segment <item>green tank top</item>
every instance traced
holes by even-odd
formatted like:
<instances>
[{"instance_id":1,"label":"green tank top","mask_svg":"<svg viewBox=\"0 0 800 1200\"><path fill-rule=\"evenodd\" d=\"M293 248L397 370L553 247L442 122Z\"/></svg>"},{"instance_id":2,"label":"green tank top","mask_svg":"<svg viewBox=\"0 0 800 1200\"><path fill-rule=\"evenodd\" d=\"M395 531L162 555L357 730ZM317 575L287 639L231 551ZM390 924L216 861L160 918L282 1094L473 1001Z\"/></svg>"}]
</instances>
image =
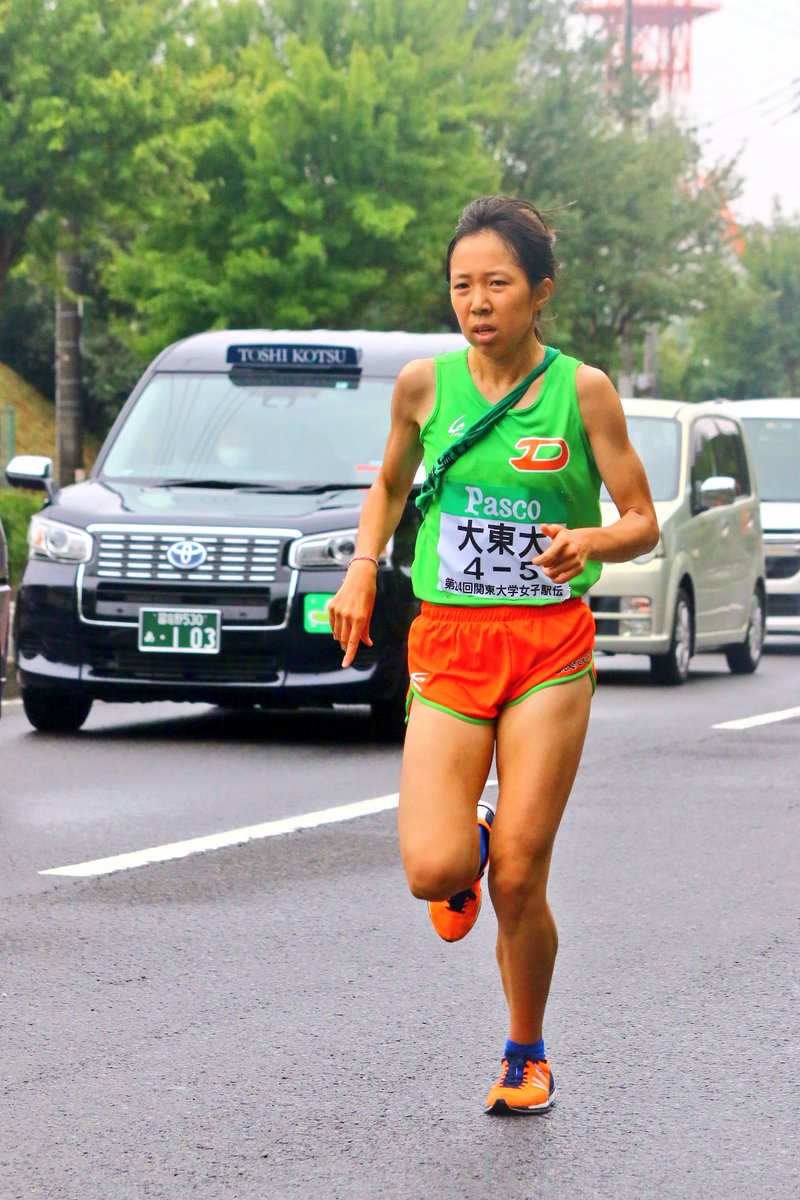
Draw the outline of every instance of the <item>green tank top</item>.
<instances>
[{"instance_id":1,"label":"green tank top","mask_svg":"<svg viewBox=\"0 0 800 1200\"><path fill-rule=\"evenodd\" d=\"M553 604L585 593L600 577L601 564L591 561L568 584L556 585L529 563L551 543L542 533L541 523L558 523L574 528L601 525L599 494L601 481L579 409L575 378L579 361L561 353L546 371L538 398L531 405L507 412L482 439L450 468L419 529L411 578L417 598L438 604L468 606ZM435 357L436 397L433 411L421 431L425 468L429 472L438 457L491 407L470 376L465 349Z\"/></svg>"}]
</instances>

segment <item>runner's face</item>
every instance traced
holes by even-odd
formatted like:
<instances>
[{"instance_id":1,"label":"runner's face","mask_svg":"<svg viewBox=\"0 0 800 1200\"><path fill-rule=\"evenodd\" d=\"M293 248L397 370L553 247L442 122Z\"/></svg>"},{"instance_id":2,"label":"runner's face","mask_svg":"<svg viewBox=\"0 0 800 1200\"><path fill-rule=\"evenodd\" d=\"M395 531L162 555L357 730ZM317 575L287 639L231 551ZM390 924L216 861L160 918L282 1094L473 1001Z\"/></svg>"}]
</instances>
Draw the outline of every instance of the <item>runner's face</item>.
<instances>
[{"instance_id":1,"label":"runner's face","mask_svg":"<svg viewBox=\"0 0 800 1200\"><path fill-rule=\"evenodd\" d=\"M552 291L552 281L545 279L533 291L524 272L503 240L496 233L488 230L459 240L452 253L450 288L452 304L463 334L470 343L490 354L512 350L521 342L533 336L536 314L544 306Z\"/></svg>"}]
</instances>

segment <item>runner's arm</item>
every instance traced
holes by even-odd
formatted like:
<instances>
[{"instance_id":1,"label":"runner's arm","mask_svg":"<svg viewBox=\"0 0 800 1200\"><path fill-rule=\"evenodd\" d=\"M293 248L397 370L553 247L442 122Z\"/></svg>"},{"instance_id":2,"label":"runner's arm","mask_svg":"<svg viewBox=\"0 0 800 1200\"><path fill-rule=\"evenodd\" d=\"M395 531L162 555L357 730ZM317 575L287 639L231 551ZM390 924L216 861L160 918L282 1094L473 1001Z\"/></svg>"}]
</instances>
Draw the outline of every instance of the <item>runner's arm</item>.
<instances>
[{"instance_id":1,"label":"runner's arm","mask_svg":"<svg viewBox=\"0 0 800 1200\"><path fill-rule=\"evenodd\" d=\"M368 559L379 557L400 521L423 452L419 436L435 390L435 376L433 360L415 360L406 365L398 375L392 400L390 429L382 465L365 501L361 515L354 557L367 556L364 560L352 563L338 592L329 606L329 617L333 635L344 651L343 668L351 665L360 643L372 646L369 628L377 588L375 564Z\"/></svg>"},{"instance_id":2,"label":"runner's arm","mask_svg":"<svg viewBox=\"0 0 800 1200\"><path fill-rule=\"evenodd\" d=\"M598 470L619 513L619 519L607 527L570 529L560 526L542 526L545 534L553 538L553 544L533 561L556 583L564 583L581 572L587 561L614 562L627 561L654 548L659 536L658 525L644 468L629 439L622 405L614 386L605 374L595 368L582 365L578 369L576 383L581 413Z\"/></svg>"}]
</instances>

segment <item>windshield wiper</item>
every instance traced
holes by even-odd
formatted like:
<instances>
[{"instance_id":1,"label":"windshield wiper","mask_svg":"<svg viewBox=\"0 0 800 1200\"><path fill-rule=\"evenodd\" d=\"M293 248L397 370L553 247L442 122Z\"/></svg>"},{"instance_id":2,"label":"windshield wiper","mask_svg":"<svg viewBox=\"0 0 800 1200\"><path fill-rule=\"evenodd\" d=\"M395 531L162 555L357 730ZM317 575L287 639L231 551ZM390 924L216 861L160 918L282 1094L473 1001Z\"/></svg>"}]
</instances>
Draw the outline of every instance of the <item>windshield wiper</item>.
<instances>
[{"instance_id":1,"label":"windshield wiper","mask_svg":"<svg viewBox=\"0 0 800 1200\"><path fill-rule=\"evenodd\" d=\"M192 478L176 478L167 480L155 481L144 486L156 488L169 488L173 487L194 488L225 489L231 490L243 486L240 482L215 478L200 479Z\"/></svg>"},{"instance_id":2,"label":"windshield wiper","mask_svg":"<svg viewBox=\"0 0 800 1200\"><path fill-rule=\"evenodd\" d=\"M355 482L347 483L321 483L317 484L307 483L291 485L277 485L273 484L261 485L247 485L254 490L260 490L281 492L289 494L318 494L330 491L352 490L366 487L370 485Z\"/></svg>"},{"instance_id":3,"label":"windshield wiper","mask_svg":"<svg viewBox=\"0 0 800 1200\"><path fill-rule=\"evenodd\" d=\"M170 488L174 487L220 489L285 494L308 493L323 493L328 491L347 490L366 487L370 485L356 482L345 483L289 484L265 483L216 479L175 478L156 482L145 486L160 488Z\"/></svg>"}]
</instances>

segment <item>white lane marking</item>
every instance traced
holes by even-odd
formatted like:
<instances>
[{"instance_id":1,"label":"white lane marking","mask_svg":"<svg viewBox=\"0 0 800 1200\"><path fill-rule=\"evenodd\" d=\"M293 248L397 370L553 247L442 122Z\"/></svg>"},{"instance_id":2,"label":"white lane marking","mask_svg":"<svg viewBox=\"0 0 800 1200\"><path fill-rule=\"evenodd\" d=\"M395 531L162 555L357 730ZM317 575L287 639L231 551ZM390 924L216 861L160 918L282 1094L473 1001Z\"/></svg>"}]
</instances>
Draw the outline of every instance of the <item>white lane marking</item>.
<instances>
[{"instance_id":1,"label":"white lane marking","mask_svg":"<svg viewBox=\"0 0 800 1200\"><path fill-rule=\"evenodd\" d=\"M398 807L399 795L392 794L224 832L167 844L139 851L39 871L39 875L53 875L79 877L94 877L246 843L250 841L282 835L390 810ZM496 780L487 781L487 787L497 786Z\"/></svg>"},{"instance_id":2,"label":"white lane marking","mask_svg":"<svg viewBox=\"0 0 800 1200\"><path fill-rule=\"evenodd\" d=\"M2 707L10 706L15 705L20 705L24 702L19 697L14 699L4 699L2 702Z\"/></svg>"},{"instance_id":3,"label":"white lane marking","mask_svg":"<svg viewBox=\"0 0 800 1200\"><path fill-rule=\"evenodd\" d=\"M800 706L792 708L716 724L711 727L715 729L725 729L734 730L745 729L791 719L795 717L800 717Z\"/></svg>"}]
</instances>

